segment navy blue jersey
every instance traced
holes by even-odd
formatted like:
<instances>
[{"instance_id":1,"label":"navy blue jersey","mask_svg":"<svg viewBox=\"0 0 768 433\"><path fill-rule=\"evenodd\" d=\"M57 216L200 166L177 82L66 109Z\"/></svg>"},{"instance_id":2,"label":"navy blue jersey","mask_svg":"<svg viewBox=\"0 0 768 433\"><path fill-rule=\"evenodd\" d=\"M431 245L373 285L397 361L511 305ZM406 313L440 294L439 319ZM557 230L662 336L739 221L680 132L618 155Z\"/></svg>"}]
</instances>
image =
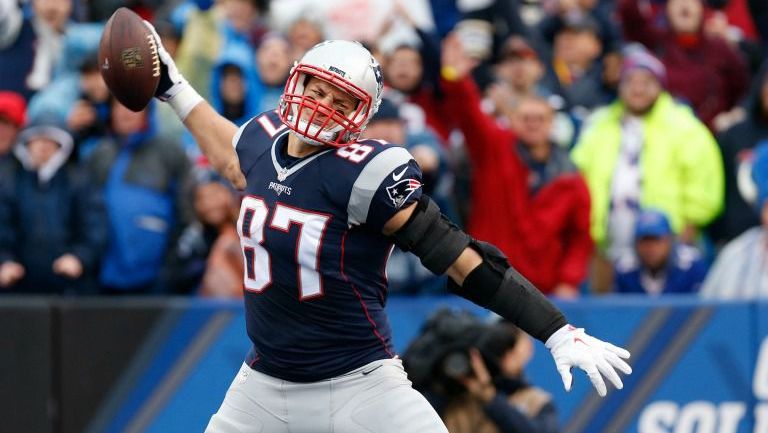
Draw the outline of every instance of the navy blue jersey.
<instances>
[{"instance_id":1,"label":"navy blue jersey","mask_svg":"<svg viewBox=\"0 0 768 433\"><path fill-rule=\"evenodd\" d=\"M337 376L373 361L394 356L390 328L384 310L386 299L386 262L392 249L392 242L381 233L385 223L404 206L417 200L421 194L421 171L405 148L374 140L363 140L343 148L329 148L300 159L287 156L286 151L289 131L280 121L276 112L268 112L252 119L239 130L233 141L248 184L239 215L238 227L245 263L245 299L247 330L254 347L246 360L254 369L274 377L296 382L311 382Z\"/></svg>"}]
</instances>

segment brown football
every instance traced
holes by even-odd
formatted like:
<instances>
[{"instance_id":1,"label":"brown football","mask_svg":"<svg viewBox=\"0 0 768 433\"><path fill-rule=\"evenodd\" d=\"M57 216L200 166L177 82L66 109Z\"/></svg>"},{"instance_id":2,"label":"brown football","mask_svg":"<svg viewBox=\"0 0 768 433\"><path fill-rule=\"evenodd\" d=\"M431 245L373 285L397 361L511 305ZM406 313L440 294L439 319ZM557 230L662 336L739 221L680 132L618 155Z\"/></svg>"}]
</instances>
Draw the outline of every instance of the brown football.
<instances>
[{"instance_id":1,"label":"brown football","mask_svg":"<svg viewBox=\"0 0 768 433\"><path fill-rule=\"evenodd\" d=\"M106 24L99 44L99 62L101 74L111 92L123 105L134 111L141 111L149 104L157 88L160 76L160 66L155 39L150 31L139 16L124 6L115 11Z\"/></svg>"}]
</instances>

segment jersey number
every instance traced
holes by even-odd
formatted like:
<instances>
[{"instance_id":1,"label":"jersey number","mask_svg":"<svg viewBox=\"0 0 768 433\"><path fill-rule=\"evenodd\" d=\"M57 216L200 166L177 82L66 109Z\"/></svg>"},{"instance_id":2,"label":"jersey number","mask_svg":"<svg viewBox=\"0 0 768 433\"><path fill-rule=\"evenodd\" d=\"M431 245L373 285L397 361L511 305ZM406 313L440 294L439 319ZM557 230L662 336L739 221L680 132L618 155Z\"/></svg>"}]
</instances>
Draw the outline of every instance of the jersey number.
<instances>
[{"instance_id":1,"label":"jersey number","mask_svg":"<svg viewBox=\"0 0 768 433\"><path fill-rule=\"evenodd\" d=\"M269 227L288 233L292 224L299 225L299 234L296 246L297 278L300 299L303 300L323 295L322 280L318 271L319 265L319 253L326 227L330 219L328 215L306 211L278 203L275 207ZM252 292L262 293L272 281L270 253L263 247L265 225L271 210L263 199L252 196L243 198L238 223L245 265L245 276L244 281L245 289Z\"/></svg>"}]
</instances>

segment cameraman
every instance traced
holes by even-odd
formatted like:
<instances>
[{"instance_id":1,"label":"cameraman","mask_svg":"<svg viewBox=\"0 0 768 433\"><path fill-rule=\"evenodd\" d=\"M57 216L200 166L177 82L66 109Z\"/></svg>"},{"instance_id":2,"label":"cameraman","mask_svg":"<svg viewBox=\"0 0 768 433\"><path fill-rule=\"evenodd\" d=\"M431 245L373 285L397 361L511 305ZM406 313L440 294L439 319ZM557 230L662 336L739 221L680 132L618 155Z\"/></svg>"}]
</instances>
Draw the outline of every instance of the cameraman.
<instances>
[{"instance_id":1,"label":"cameraman","mask_svg":"<svg viewBox=\"0 0 768 433\"><path fill-rule=\"evenodd\" d=\"M558 433L558 423L556 409L548 393L527 383L523 376L523 371L532 354L533 346L529 337L512 324L504 322L485 324L469 314L441 310L428 320L420 335L411 345L404 356L407 371L415 387L424 393L439 413L451 433Z\"/></svg>"}]
</instances>

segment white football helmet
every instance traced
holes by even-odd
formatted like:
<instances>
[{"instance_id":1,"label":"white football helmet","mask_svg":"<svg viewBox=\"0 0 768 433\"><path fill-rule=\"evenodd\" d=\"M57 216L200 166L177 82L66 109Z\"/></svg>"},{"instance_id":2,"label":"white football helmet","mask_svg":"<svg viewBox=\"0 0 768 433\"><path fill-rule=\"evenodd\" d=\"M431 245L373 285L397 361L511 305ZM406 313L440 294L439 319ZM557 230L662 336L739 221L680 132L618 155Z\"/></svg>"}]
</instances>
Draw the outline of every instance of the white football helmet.
<instances>
[{"instance_id":1,"label":"white football helmet","mask_svg":"<svg viewBox=\"0 0 768 433\"><path fill-rule=\"evenodd\" d=\"M380 66L367 49L357 42L338 40L329 40L314 46L292 68L279 103L279 115L284 124L309 144L342 147L355 141L378 109L381 99L383 84L383 78ZM305 86L311 77L321 79L335 86L358 100L353 112L347 116L332 107L304 95ZM319 112L326 120L320 124L312 121Z\"/></svg>"}]
</instances>

